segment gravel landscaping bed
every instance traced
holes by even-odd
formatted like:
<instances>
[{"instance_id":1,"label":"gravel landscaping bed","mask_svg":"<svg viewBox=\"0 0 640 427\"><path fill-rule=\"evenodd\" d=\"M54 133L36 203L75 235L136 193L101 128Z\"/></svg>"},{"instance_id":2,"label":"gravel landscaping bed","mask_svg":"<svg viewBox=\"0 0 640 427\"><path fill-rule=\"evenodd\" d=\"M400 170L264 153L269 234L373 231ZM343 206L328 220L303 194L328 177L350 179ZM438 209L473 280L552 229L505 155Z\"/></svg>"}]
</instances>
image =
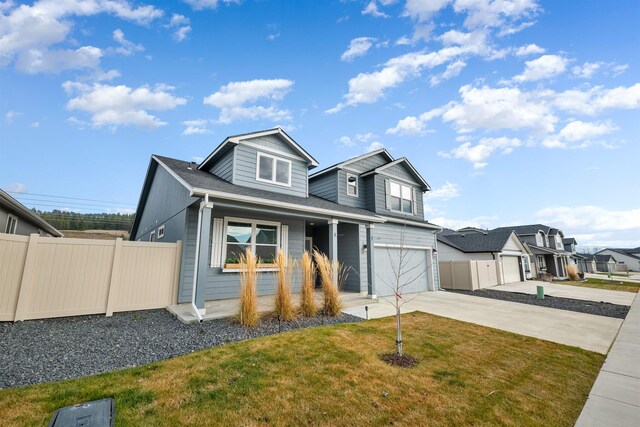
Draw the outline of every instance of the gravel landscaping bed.
<instances>
[{"instance_id":1,"label":"gravel landscaping bed","mask_svg":"<svg viewBox=\"0 0 640 427\"><path fill-rule=\"evenodd\" d=\"M81 316L0 324L0 389L80 377L146 364L199 350L256 337L279 333L278 320L266 317L256 328L246 329L228 319L218 319L197 324L185 325L164 309L124 313L117 313L110 317L102 315ZM303 318L290 322L281 322L281 332L327 324L335 324L362 321L358 317L342 314L337 317L324 317Z\"/></svg>"},{"instance_id":2,"label":"gravel landscaping bed","mask_svg":"<svg viewBox=\"0 0 640 427\"><path fill-rule=\"evenodd\" d=\"M452 292L475 296L540 306L603 316L624 319L629 311L630 307L623 305L619 305L606 302L597 302L582 300L549 296L545 295L544 299L540 300L536 298L536 295L522 293L492 290L488 289L482 289L474 291L454 290L447 290L447 292Z\"/></svg>"}]
</instances>

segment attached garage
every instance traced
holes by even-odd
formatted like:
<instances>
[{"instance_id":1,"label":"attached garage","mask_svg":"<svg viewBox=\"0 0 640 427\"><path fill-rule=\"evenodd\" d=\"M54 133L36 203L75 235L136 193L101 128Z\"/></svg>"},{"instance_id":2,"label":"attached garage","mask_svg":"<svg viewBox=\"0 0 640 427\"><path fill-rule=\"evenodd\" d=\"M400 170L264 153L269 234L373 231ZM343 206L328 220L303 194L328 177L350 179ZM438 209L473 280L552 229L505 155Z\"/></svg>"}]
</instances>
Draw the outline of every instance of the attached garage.
<instances>
[{"instance_id":1,"label":"attached garage","mask_svg":"<svg viewBox=\"0 0 640 427\"><path fill-rule=\"evenodd\" d=\"M400 277L400 286L404 286L401 290L402 294L416 293L426 291L432 289L429 285L431 280L430 267L430 251L425 249L406 249L401 252L400 248L380 247L375 247L375 263L376 281L375 291L378 296L386 296L393 295L395 292L398 274ZM402 256L402 265L400 270L400 262Z\"/></svg>"},{"instance_id":2,"label":"attached garage","mask_svg":"<svg viewBox=\"0 0 640 427\"><path fill-rule=\"evenodd\" d=\"M503 271L504 283L512 283L521 281L520 267L519 260L520 257L516 256L502 256L502 265Z\"/></svg>"}]
</instances>

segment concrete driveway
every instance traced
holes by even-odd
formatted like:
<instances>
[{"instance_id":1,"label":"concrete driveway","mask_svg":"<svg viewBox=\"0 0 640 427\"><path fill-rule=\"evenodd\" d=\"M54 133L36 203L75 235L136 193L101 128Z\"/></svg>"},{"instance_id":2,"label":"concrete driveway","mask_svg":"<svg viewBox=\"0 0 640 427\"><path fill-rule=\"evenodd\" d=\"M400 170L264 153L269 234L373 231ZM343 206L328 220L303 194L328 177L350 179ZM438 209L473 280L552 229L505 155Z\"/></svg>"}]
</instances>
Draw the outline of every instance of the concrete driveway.
<instances>
[{"instance_id":1,"label":"concrete driveway","mask_svg":"<svg viewBox=\"0 0 640 427\"><path fill-rule=\"evenodd\" d=\"M611 318L530 305L477 297L441 291L427 292L405 296L408 302L404 305L402 313L419 311L490 327L601 353L606 354L614 339L622 323L621 319ZM394 307L381 299L378 303L369 304L369 319L395 315ZM366 318L365 304L344 309L346 313Z\"/></svg>"},{"instance_id":2,"label":"concrete driveway","mask_svg":"<svg viewBox=\"0 0 640 427\"><path fill-rule=\"evenodd\" d=\"M545 295L556 297L568 298L599 302L606 302L614 304L630 306L633 302L636 294L631 292L607 290L545 282L537 281L527 281L495 286L487 289L502 291L523 293L530 294L536 294L538 285L543 286Z\"/></svg>"}]
</instances>

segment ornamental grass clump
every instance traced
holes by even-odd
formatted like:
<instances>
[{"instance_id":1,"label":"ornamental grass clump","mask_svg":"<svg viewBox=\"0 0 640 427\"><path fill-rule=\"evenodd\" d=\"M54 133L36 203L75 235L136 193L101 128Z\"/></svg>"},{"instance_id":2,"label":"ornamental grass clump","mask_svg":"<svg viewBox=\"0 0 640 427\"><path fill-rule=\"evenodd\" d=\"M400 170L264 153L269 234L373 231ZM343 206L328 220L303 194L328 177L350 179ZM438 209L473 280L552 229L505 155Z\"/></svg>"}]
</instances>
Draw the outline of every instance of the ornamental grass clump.
<instances>
[{"instance_id":1,"label":"ornamental grass clump","mask_svg":"<svg viewBox=\"0 0 640 427\"><path fill-rule=\"evenodd\" d=\"M257 294L256 290L257 274L257 259L250 249L247 249L244 254L241 254L238 261L240 274L240 303L238 316L240 325L250 327L254 326L258 323L259 317L257 307Z\"/></svg>"},{"instance_id":2,"label":"ornamental grass clump","mask_svg":"<svg viewBox=\"0 0 640 427\"><path fill-rule=\"evenodd\" d=\"M308 317L316 316L318 309L315 298L315 292L316 270L312 256L307 250L303 254L301 262L301 268L302 278L301 291L300 310L303 316Z\"/></svg>"},{"instance_id":3,"label":"ornamental grass clump","mask_svg":"<svg viewBox=\"0 0 640 427\"><path fill-rule=\"evenodd\" d=\"M339 264L337 261L331 262L326 255L318 251L314 251L314 257L316 261L318 272L320 274L322 291L323 293L323 303L324 314L327 316L339 316L342 306L342 304L338 288L338 283L339 273L341 269Z\"/></svg>"},{"instance_id":4,"label":"ornamental grass clump","mask_svg":"<svg viewBox=\"0 0 640 427\"><path fill-rule=\"evenodd\" d=\"M291 289L292 274L294 265L293 259L284 255L283 251L278 251L278 252L275 262L277 269L277 281L275 297L274 314L279 317L281 321L289 321L295 319L295 310L292 302Z\"/></svg>"},{"instance_id":5,"label":"ornamental grass clump","mask_svg":"<svg viewBox=\"0 0 640 427\"><path fill-rule=\"evenodd\" d=\"M579 281L580 279L579 275L578 274L577 269L575 265L567 265L566 269L567 271L568 276L571 281Z\"/></svg>"}]
</instances>

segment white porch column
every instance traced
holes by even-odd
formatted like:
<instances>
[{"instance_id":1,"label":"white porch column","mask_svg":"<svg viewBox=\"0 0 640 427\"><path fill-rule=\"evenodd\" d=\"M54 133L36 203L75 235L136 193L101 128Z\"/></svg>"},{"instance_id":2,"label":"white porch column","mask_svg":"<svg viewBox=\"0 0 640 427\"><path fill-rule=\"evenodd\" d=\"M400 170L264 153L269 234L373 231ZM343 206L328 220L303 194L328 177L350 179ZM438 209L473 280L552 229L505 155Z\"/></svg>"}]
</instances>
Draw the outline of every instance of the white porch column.
<instances>
[{"instance_id":1,"label":"white porch column","mask_svg":"<svg viewBox=\"0 0 640 427\"><path fill-rule=\"evenodd\" d=\"M201 315L206 314L205 309L204 289L203 288L208 271L209 263L209 256L211 245L211 237L212 214L213 203L202 201L200 207L201 223L199 239L199 247L197 263L197 281L195 291L195 304Z\"/></svg>"},{"instance_id":2,"label":"white porch column","mask_svg":"<svg viewBox=\"0 0 640 427\"><path fill-rule=\"evenodd\" d=\"M328 220L329 238L329 252L328 256L333 266L338 260L338 220L334 219ZM334 267L333 272L333 281L338 287L338 271Z\"/></svg>"},{"instance_id":3,"label":"white porch column","mask_svg":"<svg viewBox=\"0 0 640 427\"><path fill-rule=\"evenodd\" d=\"M374 224L370 223L366 225L366 234L367 256L367 280L368 282L367 297L373 299L377 298L374 281L376 277L375 270L375 260L374 245L373 234Z\"/></svg>"}]
</instances>

